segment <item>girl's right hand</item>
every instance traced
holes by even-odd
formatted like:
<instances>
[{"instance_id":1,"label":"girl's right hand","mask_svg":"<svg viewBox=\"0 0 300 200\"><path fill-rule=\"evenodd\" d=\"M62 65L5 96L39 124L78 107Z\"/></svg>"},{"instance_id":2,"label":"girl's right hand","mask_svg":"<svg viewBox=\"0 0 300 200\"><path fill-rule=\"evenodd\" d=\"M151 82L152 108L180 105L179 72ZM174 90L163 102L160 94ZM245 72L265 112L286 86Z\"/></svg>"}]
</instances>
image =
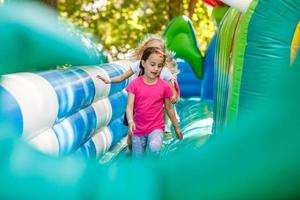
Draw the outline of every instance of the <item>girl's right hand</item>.
<instances>
[{"instance_id":1,"label":"girl's right hand","mask_svg":"<svg viewBox=\"0 0 300 200\"><path fill-rule=\"evenodd\" d=\"M96 77L104 82L104 83L109 84L111 82L109 80L99 75L96 76Z\"/></svg>"},{"instance_id":2,"label":"girl's right hand","mask_svg":"<svg viewBox=\"0 0 300 200\"><path fill-rule=\"evenodd\" d=\"M133 134L133 133L135 130L136 129L134 121L130 121L128 124L129 132L132 136Z\"/></svg>"}]
</instances>

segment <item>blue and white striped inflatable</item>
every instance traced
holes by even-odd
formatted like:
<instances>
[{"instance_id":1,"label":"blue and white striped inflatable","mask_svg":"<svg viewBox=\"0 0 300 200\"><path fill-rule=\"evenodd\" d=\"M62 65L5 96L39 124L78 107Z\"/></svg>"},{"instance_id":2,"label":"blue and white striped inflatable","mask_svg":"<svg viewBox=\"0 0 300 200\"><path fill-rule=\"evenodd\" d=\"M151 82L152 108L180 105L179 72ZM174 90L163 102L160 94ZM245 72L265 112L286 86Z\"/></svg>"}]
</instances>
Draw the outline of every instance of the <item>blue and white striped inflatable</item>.
<instances>
[{"instance_id":1,"label":"blue and white striped inflatable","mask_svg":"<svg viewBox=\"0 0 300 200\"><path fill-rule=\"evenodd\" d=\"M127 127L123 125L123 113L124 115L127 99L127 94L124 89L128 84L129 80L124 81L116 84L105 84L95 76L99 74L105 77L110 78L121 74L128 70L129 65L128 61L119 61L114 63L104 64L97 66L84 66L33 73L26 72L22 73L9 74L2 77L0 91L3 98L2 105L4 116L8 123L14 127L17 134L34 146L46 153L58 156L62 156L71 154L75 152L83 154L84 156L97 158L118 142L127 132Z\"/></svg>"}]
</instances>

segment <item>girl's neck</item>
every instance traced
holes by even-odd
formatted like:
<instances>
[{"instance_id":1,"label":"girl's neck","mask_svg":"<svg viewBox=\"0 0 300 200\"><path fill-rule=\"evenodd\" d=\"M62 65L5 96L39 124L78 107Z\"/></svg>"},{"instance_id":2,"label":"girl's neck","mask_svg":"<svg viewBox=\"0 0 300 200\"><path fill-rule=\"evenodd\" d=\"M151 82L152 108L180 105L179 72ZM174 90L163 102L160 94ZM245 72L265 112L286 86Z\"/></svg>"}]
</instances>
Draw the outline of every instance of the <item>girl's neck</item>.
<instances>
[{"instance_id":1,"label":"girl's neck","mask_svg":"<svg viewBox=\"0 0 300 200\"><path fill-rule=\"evenodd\" d=\"M145 83L149 85L152 85L156 83L158 79L158 77L157 77L153 79L148 77L144 75L142 76Z\"/></svg>"}]
</instances>

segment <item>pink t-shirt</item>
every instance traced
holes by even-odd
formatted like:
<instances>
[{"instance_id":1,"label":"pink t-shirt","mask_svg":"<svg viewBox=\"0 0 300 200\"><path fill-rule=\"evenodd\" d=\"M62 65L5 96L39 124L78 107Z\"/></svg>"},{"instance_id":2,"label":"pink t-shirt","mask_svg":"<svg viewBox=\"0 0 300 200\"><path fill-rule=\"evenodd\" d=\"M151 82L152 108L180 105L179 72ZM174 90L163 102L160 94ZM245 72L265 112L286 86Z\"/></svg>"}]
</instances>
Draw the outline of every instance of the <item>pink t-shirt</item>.
<instances>
[{"instance_id":1,"label":"pink t-shirt","mask_svg":"<svg viewBox=\"0 0 300 200\"><path fill-rule=\"evenodd\" d=\"M164 81L159 78L155 84L151 85L146 84L143 79L143 76L139 76L139 77L130 82L130 83L126 89L128 93L129 92L135 95L134 102L134 120L136 127L134 134L139 136L144 135L151 132L156 129L160 129L164 131L164 117L163 113L164 107L164 99L172 97L172 92L170 86Z\"/></svg>"}]
</instances>

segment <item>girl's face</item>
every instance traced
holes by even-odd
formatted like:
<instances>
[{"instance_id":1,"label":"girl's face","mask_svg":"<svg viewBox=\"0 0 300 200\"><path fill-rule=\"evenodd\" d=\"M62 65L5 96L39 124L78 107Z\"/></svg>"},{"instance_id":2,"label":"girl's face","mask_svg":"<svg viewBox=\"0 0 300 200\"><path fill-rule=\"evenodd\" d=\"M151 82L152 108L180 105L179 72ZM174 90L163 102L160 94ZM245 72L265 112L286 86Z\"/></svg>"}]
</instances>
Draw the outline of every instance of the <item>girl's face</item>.
<instances>
[{"instance_id":1,"label":"girl's face","mask_svg":"<svg viewBox=\"0 0 300 200\"><path fill-rule=\"evenodd\" d=\"M152 53L147 60L142 60L142 64L144 68L144 74L148 79L153 80L157 78L159 76L162 69L164 65L164 59L163 55L162 55L158 53Z\"/></svg>"}]
</instances>

